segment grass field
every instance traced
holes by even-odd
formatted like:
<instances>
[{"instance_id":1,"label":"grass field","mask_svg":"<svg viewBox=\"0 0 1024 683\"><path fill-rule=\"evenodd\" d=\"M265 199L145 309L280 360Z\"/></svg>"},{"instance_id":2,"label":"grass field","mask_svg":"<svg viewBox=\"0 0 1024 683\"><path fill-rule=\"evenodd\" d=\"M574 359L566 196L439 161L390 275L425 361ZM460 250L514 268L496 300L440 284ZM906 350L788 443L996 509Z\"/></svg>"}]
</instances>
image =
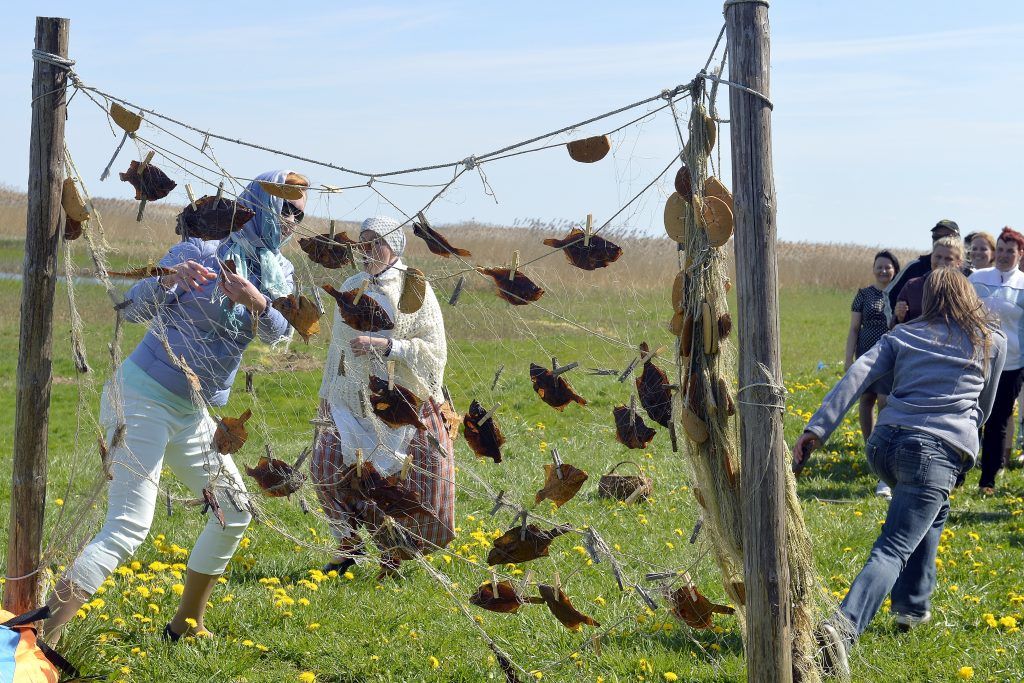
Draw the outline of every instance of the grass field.
<instances>
[{"instance_id":1,"label":"grass field","mask_svg":"<svg viewBox=\"0 0 1024 683\"><path fill-rule=\"evenodd\" d=\"M303 515L295 501L266 501L268 523L254 524L213 600L207 624L219 637L169 646L158 635L173 611L186 552L205 520L195 508L176 507L170 518L159 508L150 538L132 563L121 569L67 633L61 649L85 672L123 681L293 681L308 672L319 681L499 681L504 677L474 626L424 568L409 564L398 582L376 583L373 565L358 566L349 577L320 577L329 533L316 515ZM580 495L556 513L544 503L537 511L554 521L593 526L623 554L627 574L637 580L646 572L686 567L708 597L725 600L705 537L687 544L697 514L681 456L672 453L666 433L660 431L649 450L628 452L613 440L611 407L628 400L629 385L575 371L569 377L591 404L557 413L538 400L527 380L528 364L556 357L588 367L623 368L635 351L587 334L570 321L633 346L643 340L666 345L667 278L650 274L639 261L591 286L560 263L544 275L548 311L511 309L481 287L470 290L455 309L444 305L450 348L447 382L460 409L472 398L503 404L499 417L509 442L505 463L476 462L463 441L456 444L461 486L457 506L458 538L430 562L450 577L462 602L490 575L478 565L494 536L510 524L507 512L493 518L469 471L531 505L553 444L568 461L592 475ZM1022 548L1024 544L1024 477L1013 472L1001 481L1000 495L986 500L974 495L975 473L956 494L940 556L942 563L931 625L900 635L886 613L880 614L853 655L854 680L959 681L971 666L975 680L1018 681L1024 678ZM515 615L498 615L469 606L473 618L519 662L548 680L663 681L743 681L742 647L735 619L719 617L715 631L692 631L665 610L648 611L630 596L620 594L606 564L589 565L578 536L556 540L550 557L529 564L547 582L556 571L575 605L612 629L602 640L601 655L581 646L590 634L566 632L542 607L526 607ZM83 503L98 470L94 423L99 389L110 370L106 347L113 327L109 301L97 286L76 288L93 373L84 385L77 382L67 343L70 322L62 284L58 292L47 514L56 571L92 529L104 506ZM851 417L799 481L823 589L840 598L861 566L885 514L862 455L860 435ZM250 441L236 459L253 465L267 442L288 459L308 443L327 334L282 355L254 345L245 364L257 368L254 394L244 393L241 375L224 415L254 409ZM785 431L790 442L839 374L852 291L788 286L782 296L782 346L789 400ZM0 386L7 397L0 405L0 425L13 425L19 286L0 281ZM597 477L623 458L638 460L656 481L651 500L628 508L596 497ZM12 441L10 428L0 431L0 452L7 466ZM148 258L142 245L121 252L126 263ZM139 339L143 328L134 325L125 332L125 351ZM0 260L14 260L17 245L0 244ZM63 540L73 523L84 517L85 529ZM492 393L493 372L503 363L506 371ZM517 576L523 569L503 567L499 571Z\"/></svg>"}]
</instances>

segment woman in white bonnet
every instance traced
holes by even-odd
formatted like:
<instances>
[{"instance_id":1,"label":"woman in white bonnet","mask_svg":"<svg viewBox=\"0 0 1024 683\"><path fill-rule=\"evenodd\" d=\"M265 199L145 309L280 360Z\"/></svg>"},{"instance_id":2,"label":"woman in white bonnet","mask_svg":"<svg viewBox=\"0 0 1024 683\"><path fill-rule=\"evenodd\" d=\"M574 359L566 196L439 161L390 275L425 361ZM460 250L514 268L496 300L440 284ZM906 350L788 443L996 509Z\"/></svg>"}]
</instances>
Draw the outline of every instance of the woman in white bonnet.
<instances>
[{"instance_id":1,"label":"woman in white bonnet","mask_svg":"<svg viewBox=\"0 0 1024 683\"><path fill-rule=\"evenodd\" d=\"M421 308L407 315L397 310L408 273L401 257L406 247L406 236L396 219L377 215L362 222L358 248L362 269L343 283L341 292L365 286L364 294L378 301L394 322L394 329L363 334L347 325L337 313L320 391L320 416L331 420L334 426L322 430L311 460L311 473L321 503L338 544L337 552L324 570L346 571L364 551L357 528L365 525L382 552L381 576L391 575L415 551L427 553L446 546L454 536L454 471L452 437L458 417L444 401L443 380L447 351L443 320L436 296L428 282ZM401 520L407 532L399 544L383 525L384 515L353 488L356 450L381 476L398 475L399 484L415 492L428 512ZM394 382L422 399L420 421L427 427L423 431L409 425L391 429L375 416L367 401L370 375L386 379L388 361L395 361ZM412 461L400 478L407 458Z\"/></svg>"}]
</instances>

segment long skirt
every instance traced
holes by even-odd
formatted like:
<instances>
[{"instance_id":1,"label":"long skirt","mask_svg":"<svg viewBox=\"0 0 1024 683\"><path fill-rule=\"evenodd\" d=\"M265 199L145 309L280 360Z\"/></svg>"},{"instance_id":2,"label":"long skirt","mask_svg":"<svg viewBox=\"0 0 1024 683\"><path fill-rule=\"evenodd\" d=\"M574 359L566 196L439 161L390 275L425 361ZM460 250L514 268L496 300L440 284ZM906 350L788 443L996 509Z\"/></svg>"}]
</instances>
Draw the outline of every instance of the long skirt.
<instances>
[{"instance_id":1,"label":"long skirt","mask_svg":"<svg viewBox=\"0 0 1024 683\"><path fill-rule=\"evenodd\" d=\"M311 475L322 508L330 521L331 530L342 548L357 552L361 545L356 531L360 526L367 530L380 550L391 563L410 558L417 553L427 554L447 546L454 537L454 514L455 490L453 444L450 430L440 406L430 399L424 402L419 416L427 429L416 431L409 447L411 465L405 478L394 477L398 486L414 494L423 509L389 519L378 506L360 492L354 465L346 465L342 460L338 430L333 427L322 428L311 458Z\"/></svg>"}]
</instances>

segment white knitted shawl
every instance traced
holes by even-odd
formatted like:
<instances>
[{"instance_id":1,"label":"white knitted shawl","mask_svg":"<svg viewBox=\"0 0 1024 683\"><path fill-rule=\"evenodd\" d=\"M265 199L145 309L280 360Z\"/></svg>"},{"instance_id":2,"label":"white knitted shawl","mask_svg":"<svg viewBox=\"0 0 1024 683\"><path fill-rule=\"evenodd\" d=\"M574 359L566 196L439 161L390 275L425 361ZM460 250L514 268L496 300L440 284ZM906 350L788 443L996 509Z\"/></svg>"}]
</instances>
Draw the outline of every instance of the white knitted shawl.
<instances>
[{"instance_id":1,"label":"white knitted shawl","mask_svg":"<svg viewBox=\"0 0 1024 683\"><path fill-rule=\"evenodd\" d=\"M329 348L319 396L335 406L343 406L356 415L368 415L372 412L368 403L361 402L369 395L368 385L370 373L382 378L387 378L386 361L396 360L395 382L413 392L422 399L432 398L440 405L443 401L442 387L447 356L447 346L442 314L432 287L427 282L424 303L415 314L398 313L397 306L405 279L405 265L399 259L394 266L375 278L364 272L357 273L344 282L340 291L349 291L368 281L366 292L378 299L386 298L394 312L395 329L371 333L360 332L348 326L336 310L331 343ZM393 339L391 355L386 358L374 353L358 357L351 351L350 340L363 334Z\"/></svg>"}]
</instances>

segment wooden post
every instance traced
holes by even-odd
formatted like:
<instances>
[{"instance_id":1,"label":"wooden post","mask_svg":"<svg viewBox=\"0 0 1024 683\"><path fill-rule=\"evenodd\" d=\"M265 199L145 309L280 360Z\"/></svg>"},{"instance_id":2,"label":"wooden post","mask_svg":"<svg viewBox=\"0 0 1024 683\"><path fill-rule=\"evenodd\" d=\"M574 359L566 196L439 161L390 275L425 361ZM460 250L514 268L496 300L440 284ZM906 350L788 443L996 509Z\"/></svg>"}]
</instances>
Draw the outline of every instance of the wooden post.
<instances>
[{"instance_id":1,"label":"wooden post","mask_svg":"<svg viewBox=\"0 0 1024 683\"><path fill-rule=\"evenodd\" d=\"M771 155L771 109L766 99L731 86L729 92L735 227L735 254L738 304L739 384L745 388L740 398L742 469L744 566L747 615L747 681L765 683L792 682L792 650L789 575L785 519L786 466L782 409L770 406L781 405L781 398L768 384L782 385L779 337L776 237L776 204ZM769 41L768 2L748 1L725 4L725 13L729 51L729 80L769 97Z\"/></svg>"},{"instance_id":2,"label":"wooden post","mask_svg":"<svg viewBox=\"0 0 1024 683\"><path fill-rule=\"evenodd\" d=\"M65 97L66 71L60 67L38 60L33 63L32 102L26 236L21 307L19 356L17 370L10 523L3 607L16 614L30 610L38 604L39 567L41 552L47 471L48 422L51 384L52 321L56 279L57 255L62 221L61 196L64 163ZM68 54L69 19L36 17L35 49L64 57Z\"/></svg>"}]
</instances>

